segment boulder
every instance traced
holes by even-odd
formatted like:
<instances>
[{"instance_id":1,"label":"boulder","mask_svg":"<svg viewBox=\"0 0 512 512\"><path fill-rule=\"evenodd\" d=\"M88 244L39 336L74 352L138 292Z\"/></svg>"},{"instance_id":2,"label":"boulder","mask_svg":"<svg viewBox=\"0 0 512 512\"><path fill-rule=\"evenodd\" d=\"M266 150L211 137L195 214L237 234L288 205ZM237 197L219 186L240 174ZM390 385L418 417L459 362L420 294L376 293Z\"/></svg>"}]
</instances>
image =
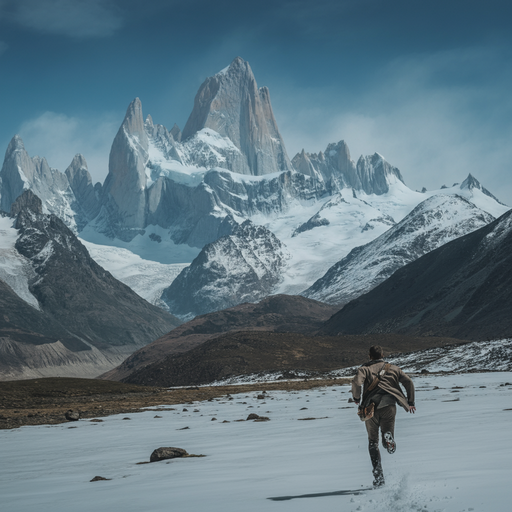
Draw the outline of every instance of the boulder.
<instances>
[{"instance_id":1,"label":"boulder","mask_svg":"<svg viewBox=\"0 0 512 512\"><path fill-rule=\"evenodd\" d=\"M65 414L65 418L69 421L78 421L80 418L80 412L76 411L74 411L70 409Z\"/></svg>"},{"instance_id":2,"label":"boulder","mask_svg":"<svg viewBox=\"0 0 512 512\"><path fill-rule=\"evenodd\" d=\"M155 462L163 460L177 458L181 457L188 456L188 452L184 449L173 447L161 447L154 450L150 457L150 462Z\"/></svg>"}]
</instances>

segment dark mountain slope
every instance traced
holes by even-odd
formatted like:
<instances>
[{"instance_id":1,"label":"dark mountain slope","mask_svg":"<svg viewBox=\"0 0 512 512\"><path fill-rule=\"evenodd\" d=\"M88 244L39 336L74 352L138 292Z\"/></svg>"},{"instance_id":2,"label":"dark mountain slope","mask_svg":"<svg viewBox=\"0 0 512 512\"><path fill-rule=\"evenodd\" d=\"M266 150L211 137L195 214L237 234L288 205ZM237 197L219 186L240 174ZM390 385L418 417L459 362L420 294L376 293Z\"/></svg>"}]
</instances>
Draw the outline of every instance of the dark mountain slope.
<instances>
[{"instance_id":1,"label":"dark mountain slope","mask_svg":"<svg viewBox=\"0 0 512 512\"><path fill-rule=\"evenodd\" d=\"M369 346L376 344L382 345L386 353L407 352L459 343L460 340L432 337L417 337L393 335L347 336L311 336L295 333L257 332L237 332L224 333L187 352L170 356L136 371L121 381L133 384L163 386L176 386L199 385L236 376L280 371L292 378L297 370L313 376L318 372L323 372L360 364L366 361Z\"/></svg>"},{"instance_id":2,"label":"dark mountain slope","mask_svg":"<svg viewBox=\"0 0 512 512\"><path fill-rule=\"evenodd\" d=\"M14 203L11 211L15 228L18 232L14 248L20 259L30 266L33 275L28 282L30 293L37 299L38 309L24 301L6 284L2 282L2 289L5 293L1 301L3 319L0 328L2 360L17 358L16 368L31 368L65 367L72 360L79 374L80 361L69 352L89 352L86 357L94 376L106 370L105 366L118 364L120 357L124 357L178 325L179 320L162 310L148 303L119 281L92 260L86 249L60 219L54 215L43 214L41 201L28 189ZM93 368L95 357L102 359L95 373ZM108 351L113 357L110 362L102 358ZM38 346L33 351L29 345ZM8 368L2 368L8 373Z\"/></svg>"},{"instance_id":3,"label":"dark mountain slope","mask_svg":"<svg viewBox=\"0 0 512 512\"><path fill-rule=\"evenodd\" d=\"M389 279L367 294L349 303L326 323L321 332L328 334L347 333L353 334L394 332L420 335L449 336L470 340L506 338L512 336L512 212L509 211L487 226L451 242L407 265L393 274Z\"/></svg>"},{"instance_id":4,"label":"dark mountain slope","mask_svg":"<svg viewBox=\"0 0 512 512\"><path fill-rule=\"evenodd\" d=\"M132 373L143 367L172 355L188 351L204 343L208 340L229 331L255 331L294 332L304 334L311 334L317 331L323 324L338 308L310 299L298 296L277 295L268 297L257 304L247 303L220 311L199 316L188 322L181 325L133 354L117 367L100 377L111 380L120 380L127 377Z\"/></svg>"}]
</instances>

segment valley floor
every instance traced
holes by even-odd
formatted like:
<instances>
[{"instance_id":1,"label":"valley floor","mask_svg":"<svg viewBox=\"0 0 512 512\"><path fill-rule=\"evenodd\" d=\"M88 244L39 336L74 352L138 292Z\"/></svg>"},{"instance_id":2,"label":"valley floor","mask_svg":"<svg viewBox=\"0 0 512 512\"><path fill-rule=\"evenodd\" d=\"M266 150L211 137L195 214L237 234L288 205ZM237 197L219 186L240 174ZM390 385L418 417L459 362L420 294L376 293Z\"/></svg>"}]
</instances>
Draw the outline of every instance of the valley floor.
<instances>
[{"instance_id":1,"label":"valley floor","mask_svg":"<svg viewBox=\"0 0 512 512\"><path fill-rule=\"evenodd\" d=\"M382 454L387 486L358 495L343 495L275 501L266 498L338 491L370 486L372 480L364 426L357 418L354 404L348 404L349 388L347 384L301 390L279 391L268 387L265 400L257 396L262 392L248 391L204 401L162 407L137 414L108 416L98 423L84 420L75 423L50 426L32 426L0 431L2 462L0 470L0 491L3 509L9 512L61 511L120 510L127 512L180 510L197 512L282 511L387 511L504 512L509 510L512 469L510 465L509 434L512 415L512 372L415 376L418 412L414 415L398 411L396 436L398 448L394 455ZM162 446L176 446L207 457L179 459L142 465L136 463L148 460L152 450ZM265 422L244 421L251 412L271 418ZM112 480L90 482L97 475Z\"/></svg>"}]
</instances>

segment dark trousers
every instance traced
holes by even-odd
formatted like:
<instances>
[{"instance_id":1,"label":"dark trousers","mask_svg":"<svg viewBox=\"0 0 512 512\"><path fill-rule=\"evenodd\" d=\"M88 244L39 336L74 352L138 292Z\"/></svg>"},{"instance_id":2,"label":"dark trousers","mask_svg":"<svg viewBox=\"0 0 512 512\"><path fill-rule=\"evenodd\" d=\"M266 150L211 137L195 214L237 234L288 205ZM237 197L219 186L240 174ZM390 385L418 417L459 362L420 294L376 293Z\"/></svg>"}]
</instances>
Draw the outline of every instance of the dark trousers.
<instances>
[{"instance_id":1,"label":"dark trousers","mask_svg":"<svg viewBox=\"0 0 512 512\"><path fill-rule=\"evenodd\" d=\"M394 439L394 430L396 411L396 405L390 405L380 409L376 409L372 418L365 422L369 441L369 452L373 468L372 472L374 476L374 486L380 486L384 484L384 477L381 462L381 458L378 443L379 445L379 428L380 428L382 436L387 432L391 432Z\"/></svg>"},{"instance_id":2,"label":"dark trousers","mask_svg":"<svg viewBox=\"0 0 512 512\"><path fill-rule=\"evenodd\" d=\"M375 410L374 415L371 419L365 422L368 435L369 442L373 442L378 444L379 438L379 426L382 435L386 432L391 432L394 438L394 431L396 411L396 405L391 405Z\"/></svg>"}]
</instances>

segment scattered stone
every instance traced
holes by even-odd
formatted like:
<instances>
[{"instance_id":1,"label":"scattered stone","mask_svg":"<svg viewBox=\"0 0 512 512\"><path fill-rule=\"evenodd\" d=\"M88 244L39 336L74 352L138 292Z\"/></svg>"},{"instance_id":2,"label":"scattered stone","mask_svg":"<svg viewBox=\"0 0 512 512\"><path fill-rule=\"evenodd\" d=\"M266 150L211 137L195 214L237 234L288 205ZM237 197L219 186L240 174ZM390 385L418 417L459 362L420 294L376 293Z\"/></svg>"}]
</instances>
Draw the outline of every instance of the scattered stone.
<instances>
[{"instance_id":1,"label":"scattered stone","mask_svg":"<svg viewBox=\"0 0 512 512\"><path fill-rule=\"evenodd\" d=\"M257 397L257 399L262 400L260 399L265 399L265 396L263 394L259 394Z\"/></svg>"},{"instance_id":2,"label":"scattered stone","mask_svg":"<svg viewBox=\"0 0 512 512\"><path fill-rule=\"evenodd\" d=\"M186 430L190 428L190 427L187 426L179 429L176 430Z\"/></svg>"},{"instance_id":3,"label":"scattered stone","mask_svg":"<svg viewBox=\"0 0 512 512\"><path fill-rule=\"evenodd\" d=\"M154 418L162 418L162 416L156 415L155 414Z\"/></svg>"},{"instance_id":4,"label":"scattered stone","mask_svg":"<svg viewBox=\"0 0 512 512\"><path fill-rule=\"evenodd\" d=\"M217 418L214 417L210 420L213 421L217 421Z\"/></svg>"},{"instance_id":5,"label":"scattered stone","mask_svg":"<svg viewBox=\"0 0 512 512\"><path fill-rule=\"evenodd\" d=\"M124 417L123 420L131 420L131 418L129 417Z\"/></svg>"},{"instance_id":6,"label":"scattered stone","mask_svg":"<svg viewBox=\"0 0 512 512\"><path fill-rule=\"evenodd\" d=\"M259 418L259 415L255 413L251 413L251 415L250 413L246 419L246 421L255 420Z\"/></svg>"},{"instance_id":7,"label":"scattered stone","mask_svg":"<svg viewBox=\"0 0 512 512\"><path fill-rule=\"evenodd\" d=\"M188 409L187 408L183 408L183 412L188 412Z\"/></svg>"},{"instance_id":8,"label":"scattered stone","mask_svg":"<svg viewBox=\"0 0 512 512\"><path fill-rule=\"evenodd\" d=\"M255 422L259 422L270 421L270 418L269 417L262 416L258 417L258 418L253 421Z\"/></svg>"},{"instance_id":9,"label":"scattered stone","mask_svg":"<svg viewBox=\"0 0 512 512\"><path fill-rule=\"evenodd\" d=\"M192 412L198 413L196 412L200 412L199 409L193 409L195 410Z\"/></svg>"},{"instance_id":10,"label":"scattered stone","mask_svg":"<svg viewBox=\"0 0 512 512\"><path fill-rule=\"evenodd\" d=\"M95 476L94 478L89 481L91 482L100 481L104 481L111 480L113 479L103 477L101 476Z\"/></svg>"},{"instance_id":11,"label":"scattered stone","mask_svg":"<svg viewBox=\"0 0 512 512\"><path fill-rule=\"evenodd\" d=\"M95 423L103 422L103 420L102 419L94 418L95 419L91 419L90 422L97 422Z\"/></svg>"},{"instance_id":12,"label":"scattered stone","mask_svg":"<svg viewBox=\"0 0 512 512\"><path fill-rule=\"evenodd\" d=\"M225 420L221 423L231 423L227 420Z\"/></svg>"},{"instance_id":13,"label":"scattered stone","mask_svg":"<svg viewBox=\"0 0 512 512\"><path fill-rule=\"evenodd\" d=\"M76 411L74 411L70 409L65 414L65 418L69 421L78 421L80 418L80 412Z\"/></svg>"},{"instance_id":14,"label":"scattered stone","mask_svg":"<svg viewBox=\"0 0 512 512\"><path fill-rule=\"evenodd\" d=\"M188 452L184 449L173 447L161 447L154 450L150 457L150 462L155 462L159 461L164 460L188 456Z\"/></svg>"},{"instance_id":15,"label":"scattered stone","mask_svg":"<svg viewBox=\"0 0 512 512\"><path fill-rule=\"evenodd\" d=\"M306 407L304 407L299 410L305 410L309 409Z\"/></svg>"},{"instance_id":16,"label":"scattered stone","mask_svg":"<svg viewBox=\"0 0 512 512\"><path fill-rule=\"evenodd\" d=\"M426 369L422 369L420 373L422 374L426 374L431 373Z\"/></svg>"}]
</instances>

